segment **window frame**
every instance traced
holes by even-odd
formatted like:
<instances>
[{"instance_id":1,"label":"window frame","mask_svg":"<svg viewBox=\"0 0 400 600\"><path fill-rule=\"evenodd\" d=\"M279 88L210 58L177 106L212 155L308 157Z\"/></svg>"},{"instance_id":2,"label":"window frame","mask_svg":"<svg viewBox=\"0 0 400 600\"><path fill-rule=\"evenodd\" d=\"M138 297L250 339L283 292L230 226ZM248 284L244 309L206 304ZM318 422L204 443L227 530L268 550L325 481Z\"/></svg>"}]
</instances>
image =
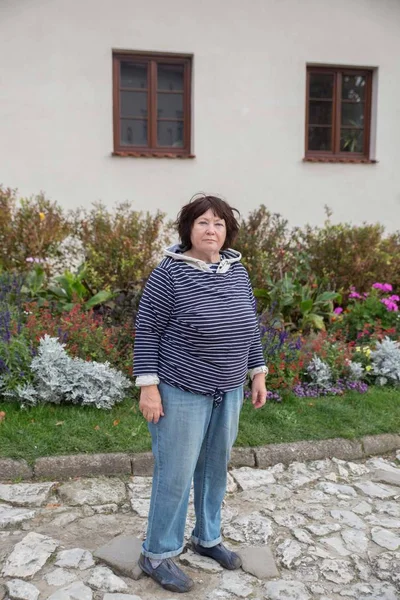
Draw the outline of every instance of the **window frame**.
<instances>
[{"instance_id":1,"label":"window frame","mask_svg":"<svg viewBox=\"0 0 400 600\"><path fill-rule=\"evenodd\" d=\"M371 160L370 153L372 106L372 86L373 70L369 68L348 67L336 66L319 66L307 65L306 70L306 107L305 130L305 160L311 160L325 162L376 162ZM342 88L342 79L343 75L357 76L364 76L366 80L365 96L364 131L363 152L349 152L340 150L340 145L341 129L344 128L341 123L341 112L342 100L341 96ZM330 74L334 76L332 103L332 151L320 150L309 150L309 127L310 97L309 93L310 85L310 75L315 73L322 74ZM347 127L354 130L354 127Z\"/></svg>"},{"instance_id":2,"label":"window frame","mask_svg":"<svg viewBox=\"0 0 400 600\"><path fill-rule=\"evenodd\" d=\"M193 157L191 153L192 89L192 63L193 55L189 54L119 50L112 50L113 76L113 131L114 155L123 156L180 157ZM121 145L120 118L120 63L125 60L148 65L147 111L148 115L148 146L133 146ZM157 91L157 64L178 64L184 66L183 99L183 146L180 148L164 146L157 146Z\"/></svg>"}]
</instances>

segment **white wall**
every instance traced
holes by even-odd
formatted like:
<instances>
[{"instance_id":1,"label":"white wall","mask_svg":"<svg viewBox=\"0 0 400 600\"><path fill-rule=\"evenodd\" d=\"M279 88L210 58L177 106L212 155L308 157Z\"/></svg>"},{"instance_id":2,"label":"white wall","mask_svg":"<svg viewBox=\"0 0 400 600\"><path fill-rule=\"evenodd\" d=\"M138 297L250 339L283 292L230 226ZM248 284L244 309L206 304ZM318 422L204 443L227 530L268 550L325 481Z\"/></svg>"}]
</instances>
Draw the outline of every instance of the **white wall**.
<instances>
[{"instance_id":1,"label":"white wall","mask_svg":"<svg viewBox=\"0 0 400 600\"><path fill-rule=\"evenodd\" d=\"M0 4L0 182L27 195L41 191L70 208L102 199L109 205L129 198L137 209L163 209L171 215L198 190L221 194L245 213L263 202L272 210L280 212L293 224L322 223L325 203L334 210L334 220L380 221L390 229L400 228L400 1L394 0L181 0L2 0ZM194 53L194 160L113 157L111 54L112 48ZM305 67L307 62L378 67L379 81L377 108L376 155L379 164L312 164L303 162L305 126Z\"/></svg>"}]
</instances>

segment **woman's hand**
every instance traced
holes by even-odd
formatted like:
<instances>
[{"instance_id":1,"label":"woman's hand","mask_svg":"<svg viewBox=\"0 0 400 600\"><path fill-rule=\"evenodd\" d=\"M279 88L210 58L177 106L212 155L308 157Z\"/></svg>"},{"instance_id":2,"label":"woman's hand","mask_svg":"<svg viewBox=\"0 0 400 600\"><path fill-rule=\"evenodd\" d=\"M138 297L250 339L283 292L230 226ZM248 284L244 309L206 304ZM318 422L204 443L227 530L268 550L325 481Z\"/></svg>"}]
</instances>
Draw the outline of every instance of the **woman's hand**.
<instances>
[{"instance_id":1,"label":"woman's hand","mask_svg":"<svg viewBox=\"0 0 400 600\"><path fill-rule=\"evenodd\" d=\"M252 383L251 389L252 393L252 403L254 408L256 409L260 408L266 403L267 393L265 382L265 373L259 373L254 376Z\"/></svg>"},{"instance_id":2,"label":"woman's hand","mask_svg":"<svg viewBox=\"0 0 400 600\"><path fill-rule=\"evenodd\" d=\"M139 409L143 415L145 419L149 422L158 423L159 419L164 415L161 397L158 389L157 385L150 385L148 386L142 386L140 394Z\"/></svg>"}]
</instances>

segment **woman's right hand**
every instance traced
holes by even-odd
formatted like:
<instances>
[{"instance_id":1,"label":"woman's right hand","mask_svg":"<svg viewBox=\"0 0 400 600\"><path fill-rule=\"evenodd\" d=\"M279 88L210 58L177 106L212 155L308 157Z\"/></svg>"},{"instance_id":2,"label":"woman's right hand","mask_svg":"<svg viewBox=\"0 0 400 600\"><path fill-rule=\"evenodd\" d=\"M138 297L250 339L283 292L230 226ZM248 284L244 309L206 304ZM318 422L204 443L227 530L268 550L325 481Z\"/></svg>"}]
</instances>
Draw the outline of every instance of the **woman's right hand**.
<instances>
[{"instance_id":1,"label":"woman's right hand","mask_svg":"<svg viewBox=\"0 0 400 600\"><path fill-rule=\"evenodd\" d=\"M145 419L149 422L158 423L159 419L164 415L161 397L158 389L157 385L150 385L148 386L142 386L140 394L139 409L143 415Z\"/></svg>"}]
</instances>

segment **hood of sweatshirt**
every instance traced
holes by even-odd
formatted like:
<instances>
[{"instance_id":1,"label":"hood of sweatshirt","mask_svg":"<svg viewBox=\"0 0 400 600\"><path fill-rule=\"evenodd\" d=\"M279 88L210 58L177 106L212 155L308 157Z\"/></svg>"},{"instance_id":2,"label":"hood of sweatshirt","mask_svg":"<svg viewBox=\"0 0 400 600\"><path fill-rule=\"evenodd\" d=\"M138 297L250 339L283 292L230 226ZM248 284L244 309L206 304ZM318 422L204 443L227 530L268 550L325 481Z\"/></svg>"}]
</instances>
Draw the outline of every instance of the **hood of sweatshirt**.
<instances>
[{"instance_id":1,"label":"hood of sweatshirt","mask_svg":"<svg viewBox=\"0 0 400 600\"><path fill-rule=\"evenodd\" d=\"M182 261L196 269L207 272L213 272L209 265L205 262L199 259L193 258L183 254L183 247L179 244L175 244L165 250L164 255L175 260ZM241 253L235 250L229 248L220 252L221 258L217 271L217 273L225 273L230 269L232 264L240 261L242 256Z\"/></svg>"}]
</instances>

